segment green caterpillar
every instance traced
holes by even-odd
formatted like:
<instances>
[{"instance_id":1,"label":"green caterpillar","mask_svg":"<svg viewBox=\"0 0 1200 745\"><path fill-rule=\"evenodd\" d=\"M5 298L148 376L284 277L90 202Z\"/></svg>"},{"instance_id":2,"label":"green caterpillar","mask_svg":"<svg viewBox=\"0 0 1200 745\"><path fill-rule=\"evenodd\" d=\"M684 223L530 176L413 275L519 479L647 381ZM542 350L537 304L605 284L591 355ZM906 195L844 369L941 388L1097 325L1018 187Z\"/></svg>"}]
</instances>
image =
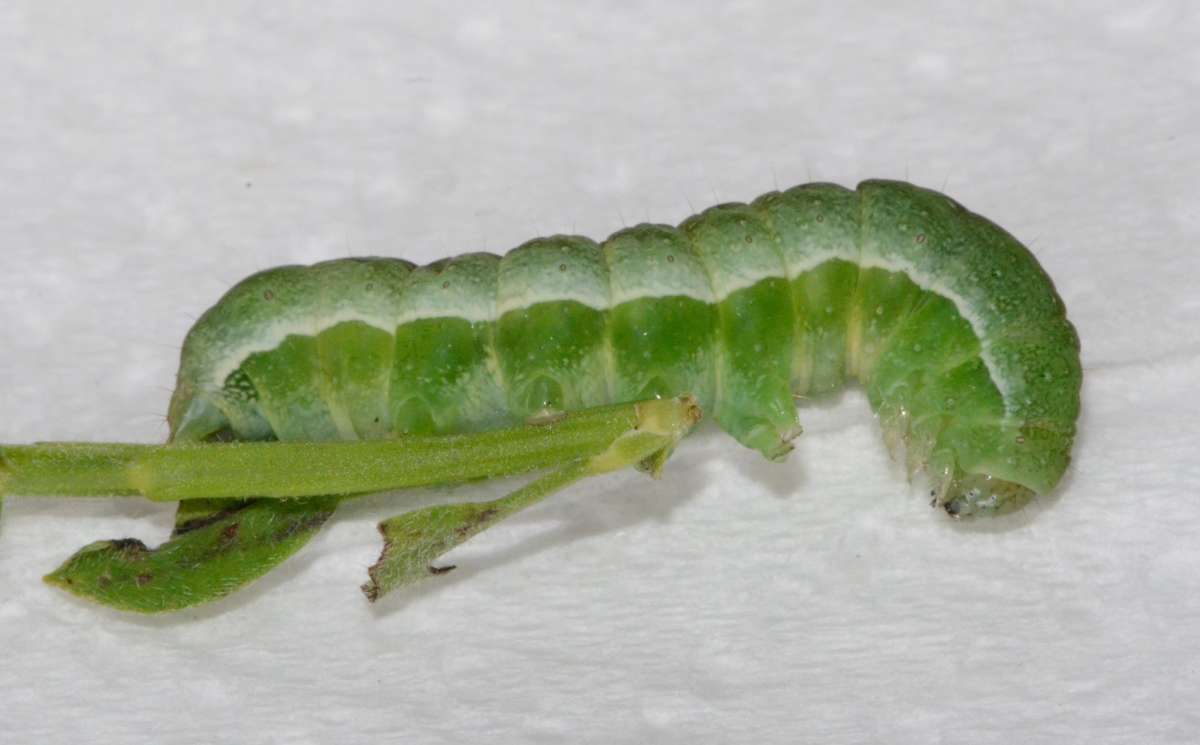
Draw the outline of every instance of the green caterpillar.
<instances>
[{"instance_id":1,"label":"green caterpillar","mask_svg":"<svg viewBox=\"0 0 1200 745\"><path fill-rule=\"evenodd\" d=\"M737 440L774 461L786 455L800 430L794 399L835 391L852 379L864 386L891 448L904 447L910 470L929 470L935 503L954 516L1003 514L1054 488L1068 466L1080 401L1079 341L1052 283L1028 250L1006 232L939 193L900 182L866 181L854 190L814 183L707 210L675 226L637 225L598 243L574 235L534 239L502 257L471 253L419 267L398 259L350 259L272 269L243 280L198 320L185 342L170 412L171 442L166 447L97 442L0 447L0 495L139 495L180 502L173 537L154 550L133 539L93 542L46 578L73 593L128 611L173 611L223 596L270 570L316 535L344 496L555 468L500 500L413 510L380 523L385 549L363 588L370 599L445 569L431 562L475 534L579 479L639 463L656 474L703 410Z\"/></svg>"},{"instance_id":2,"label":"green caterpillar","mask_svg":"<svg viewBox=\"0 0 1200 745\"><path fill-rule=\"evenodd\" d=\"M692 394L726 432L772 460L784 457L800 429L794 399L835 391L852 379L863 385L890 444L904 444L910 469L928 468L936 502L954 515L1007 513L1055 487L1068 465L1079 407L1081 376L1078 339L1051 281L1031 253L1004 230L939 193L902 182L871 180L853 189L814 183L764 195L747 204L720 204L675 226L643 224L620 231L598 244L578 235L537 238L503 255L466 254L419 267L399 259L350 259L270 269L240 282L200 319L185 340L178 382L169 412L172 440L346 440L479 431L535 417L609 403Z\"/></svg>"}]
</instances>

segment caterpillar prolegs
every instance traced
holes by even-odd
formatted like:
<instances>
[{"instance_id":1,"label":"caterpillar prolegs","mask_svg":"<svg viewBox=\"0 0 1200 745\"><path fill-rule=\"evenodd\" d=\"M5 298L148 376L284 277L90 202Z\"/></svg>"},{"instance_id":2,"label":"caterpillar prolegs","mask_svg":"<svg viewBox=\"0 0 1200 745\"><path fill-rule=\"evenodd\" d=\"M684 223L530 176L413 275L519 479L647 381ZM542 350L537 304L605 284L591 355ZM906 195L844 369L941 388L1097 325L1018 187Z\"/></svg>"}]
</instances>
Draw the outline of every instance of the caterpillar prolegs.
<instances>
[{"instance_id":1,"label":"caterpillar prolegs","mask_svg":"<svg viewBox=\"0 0 1200 745\"><path fill-rule=\"evenodd\" d=\"M347 259L267 270L240 282L196 322L185 342L169 419L175 443L210 439L324 441L487 430L538 416L612 403L693 394L704 411L739 442L773 460L785 456L800 428L794 399L828 393L853 380L863 385L890 445L904 444L910 469L927 468L934 484L935 501L954 515L1006 513L1056 486L1068 464L1079 407L1081 376L1078 339L1049 277L1029 251L1004 230L939 193L897 181L870 180L851 190L829 184L810 184L704 210L676 227L644 224L621 230L599 243L577 235L531 239L503 256L475 252L420 266L392 258Z\"/></svg>"}]
</instances>

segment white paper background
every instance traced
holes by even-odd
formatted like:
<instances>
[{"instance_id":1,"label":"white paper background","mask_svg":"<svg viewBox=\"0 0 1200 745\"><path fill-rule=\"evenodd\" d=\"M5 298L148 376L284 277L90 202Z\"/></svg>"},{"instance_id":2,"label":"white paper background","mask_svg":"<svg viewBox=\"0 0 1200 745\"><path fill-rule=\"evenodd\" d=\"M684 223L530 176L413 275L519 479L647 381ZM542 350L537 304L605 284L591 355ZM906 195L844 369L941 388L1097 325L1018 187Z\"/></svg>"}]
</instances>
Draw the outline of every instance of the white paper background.
<instances>
[{"instance_id":1,"label":"white paper background","mask_svg":"<svg viewBox=\"0 0 1200 745\"><path fill-rule=\"evenodd\" d=\"M1056 281L1084 343L1084 411L1075 465L1059 492L1013 518L959 525L932 511L887 455L860 392L802 411L807 430L789 463L773 466L711 429L688 441L657 484L632 471L585 484L483 535L453 555L458 571L370 608L357 589L378 549L373 523L400 510L403 494L349 505L330 528L267 580L224 602L168 618L136 619L88 606L38 581L84 542L133 535L155 543L168 533L171 508L135 502L9 499L0 532L0 738L7 742L977 742L1195 742L1200 735L1200 467L1197 456L1200 299L1200 16L1190 3L830 3L404 3L52 3L28 1L0 7L0 443L48 439L159 440L180 342L191 321L242 275L276 264L375 253L425 260L469 250L503 251L534 235L570 230L599 237L637 220L678 221L695 208L809 180L899 177L944 190L1027 241ZM483 498L510 484L456 491L456 497Z\"/></svg>"}]
</instances>

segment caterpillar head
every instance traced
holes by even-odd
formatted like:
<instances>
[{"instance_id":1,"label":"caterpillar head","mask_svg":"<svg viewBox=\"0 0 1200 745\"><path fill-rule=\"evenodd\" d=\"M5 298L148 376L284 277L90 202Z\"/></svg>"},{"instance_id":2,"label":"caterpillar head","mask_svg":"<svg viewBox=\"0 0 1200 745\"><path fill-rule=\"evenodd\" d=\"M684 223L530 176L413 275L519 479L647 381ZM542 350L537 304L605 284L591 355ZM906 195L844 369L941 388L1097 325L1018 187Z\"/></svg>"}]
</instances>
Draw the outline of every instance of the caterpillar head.
<instances>
[{"instance_id":1,"label":"caterpillar head","mask_svg":"<svg viewBox=\"0 0 1200 745\"><path fill-rule=\"evenodd\" d=\"M957 518L969 516L996 516L1016 511L1026 505L1036 494L1033 490L1023 485L985 474L959 474L946 480L942 490L935 490L934 502L951 516Z\"/></svg>"}]
</instances>

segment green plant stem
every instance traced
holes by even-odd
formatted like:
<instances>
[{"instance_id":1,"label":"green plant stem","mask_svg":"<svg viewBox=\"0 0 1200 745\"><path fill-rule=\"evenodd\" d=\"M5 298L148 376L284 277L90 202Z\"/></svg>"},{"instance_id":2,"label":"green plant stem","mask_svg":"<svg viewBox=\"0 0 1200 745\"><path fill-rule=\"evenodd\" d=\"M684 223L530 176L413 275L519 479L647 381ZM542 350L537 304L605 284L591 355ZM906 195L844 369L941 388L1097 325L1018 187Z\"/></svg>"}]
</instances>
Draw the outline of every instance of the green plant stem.
<instances>
[{"instance_id":1,"label":"green plant stem","mask_svg":"<svg viewBox=\"0 0 1200 745\"><path fill-rule=\"evenodd\" d=\"M98 494L126 490L160 499L241 495L241 488L280 497L330 490L334 495L292 500L253 499L238 501L180 524L171 539L153 549L134 539L98 541L84 547L44 579L73 594L122 610L144 613L175 611L222 597L259 577L304 545L335 511L338 490L353 493L514 473L552 464L559 467L498 501L417 510L381 524L386 548L364 589L371 599L431 573L428 562L491 525L579 479L638 463L656 473L674 445L700 417L695 401L688 397L584 411L552 423L456 437L412 438L386 443L340 443L299 446L266 442L255 447L222 445L159 448L112 445L42 445L4 450L11 491ZM323 460L332 449L341 458Z\"/></svg>"},{"instance_id":2,"label":"green plant stem","mask_svg":"<svg viewBox=\"0 0 1200 745\"><path fill-rule=\"evenodd\" d=\"M505 476L558 465L601 453L622 433L663 422L694 421L699 414L693 399L686 397L600 407L564 415L554 421L479 433L438 436L405 436L392 440L356 442L255 442L152 445L109 443L45 443L22 446L0 446L0 495L51 496L143 496L159 502L205 498L271 497L276 498L353 494Z\"/></svg>"},{"instance_id":3,"label":"green plant stem","mask_svg":"<svg viewBox=\"0 0 1200 745\"><path fill-rule=\"evenodd\" d=\"M486 529L581 479L642 463L656 476L675 445L698 419L698 410L693 406L691 410L662 410L667 416L643 421L640 427L620 435L603 452L573 460L504 497L488 502L436 506L406 513L381 522L378 527L384 539L384 549L377 563L369 569L369 581L361 587L369 600L374 601L391 591L430 576L442 574L455 567L432 567L432 561Z\"/></svg>"}]
</instances>

